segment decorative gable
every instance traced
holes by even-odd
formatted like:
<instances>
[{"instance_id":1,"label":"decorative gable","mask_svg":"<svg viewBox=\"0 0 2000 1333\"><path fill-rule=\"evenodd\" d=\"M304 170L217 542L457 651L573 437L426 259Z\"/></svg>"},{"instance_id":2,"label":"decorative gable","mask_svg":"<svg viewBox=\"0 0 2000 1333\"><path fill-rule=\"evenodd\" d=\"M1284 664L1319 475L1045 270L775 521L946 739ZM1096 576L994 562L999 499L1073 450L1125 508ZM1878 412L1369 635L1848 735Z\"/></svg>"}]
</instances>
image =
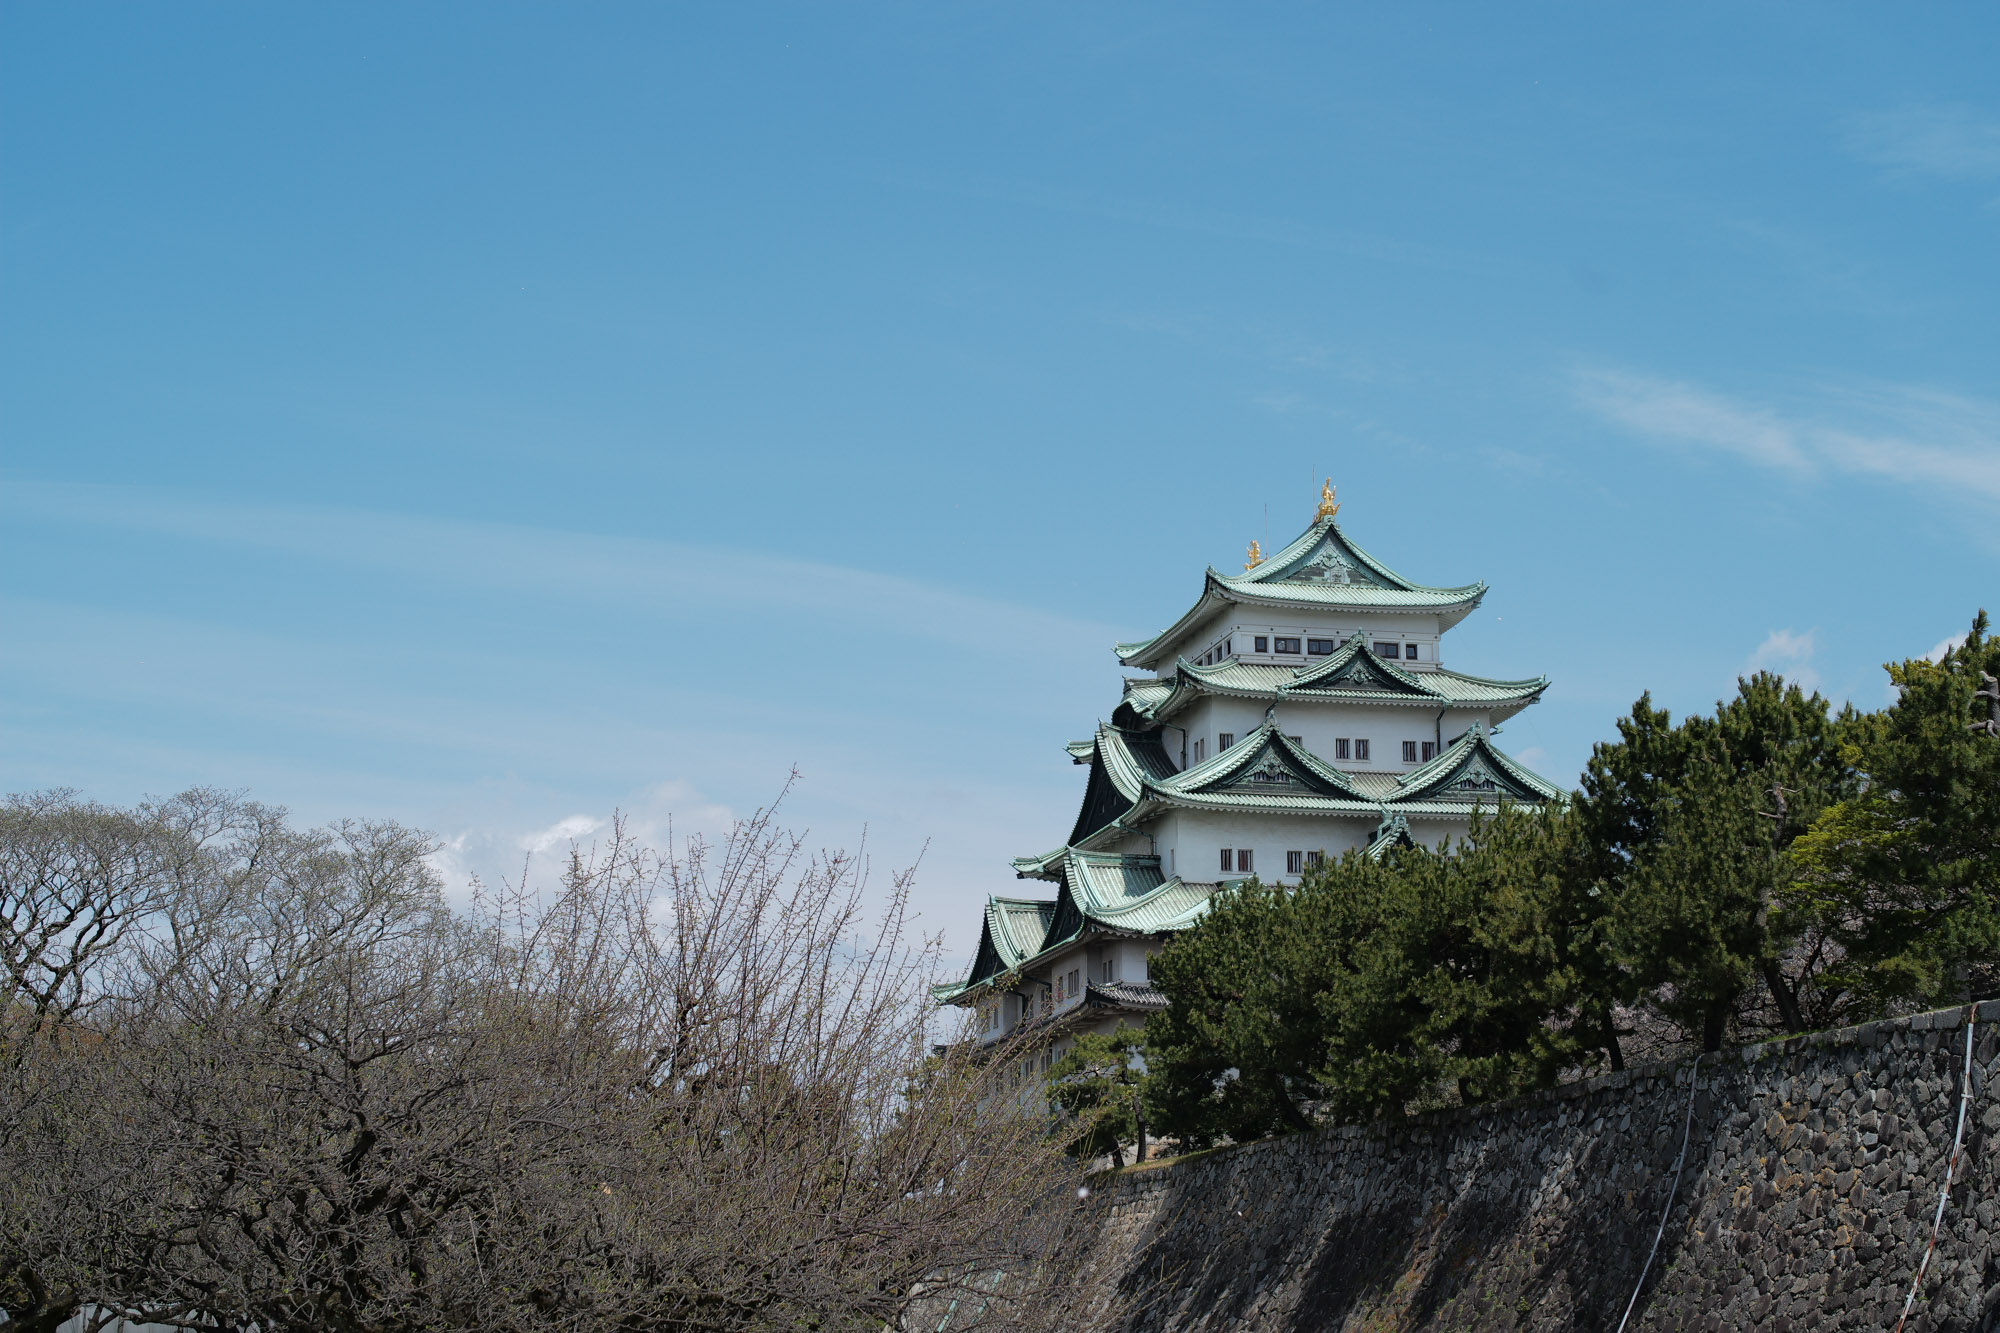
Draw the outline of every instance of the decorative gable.
<instances>
[{"instance_id":1,"label":"decorative gable","mask_svg":"<svg viewBox=\"0 0 2000 1333\"><path fill-rule=\"evenodd\" d=\"M1285 688L1287 694L1337 690L1373 692L1431 698L1439 696L1439 692L1416 676L1378 659L1368 648L1360 635L1356 634L1348 639L1331 658L1301 670Z\"/></svg>"},{"instance_id":2,"label":"decorative gable","mask_svg":"<svg viewBox=\"0 0 2000 1333\"><path fill-rule=\"evenodd\" d=\"M1196 778L1183 789L1191 793L1214 795L1311 795L1352 797L1355 793L1342 775L1317 763L1268 725L1239 745L1242 754L1228 754L1218 766L1212 760L1207 773L1191 773Z\"/></svg>"},{"instance_id":3,"label":"decorative gable","mask_svg":"<svg viewBox=\"0 0 2000 1333\"><path fill-rule=\"evenodd\" d=\"M1330 525L1317 544L1303 558L1291 562L1275 580L1290 583L1309 583L1381 587L1388 586L1363 563L1344 548Z\"/></svg>"},{"instance_id":4,"label":"decorative gable","mask_svg":"<svg viewBox=\"0 0 2000 1333\"><path fill-rule=\"evenodd\" d=\"M1394 801L1455 801L1493 805L1503 801L1540 803L1561 798L1561 792L1510 760L1493 747L1483 727L1475 725L1434 761L1401 779Z\"/></svg>"}]
</instances>

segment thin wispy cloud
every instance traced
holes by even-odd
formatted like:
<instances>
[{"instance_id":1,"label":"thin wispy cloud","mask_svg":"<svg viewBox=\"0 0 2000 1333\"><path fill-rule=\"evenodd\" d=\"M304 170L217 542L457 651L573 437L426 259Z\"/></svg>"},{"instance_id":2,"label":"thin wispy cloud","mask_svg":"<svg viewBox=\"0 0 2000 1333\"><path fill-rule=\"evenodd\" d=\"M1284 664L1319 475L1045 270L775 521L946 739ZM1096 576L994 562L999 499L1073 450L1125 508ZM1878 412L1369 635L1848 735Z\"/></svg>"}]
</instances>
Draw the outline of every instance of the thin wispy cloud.
<instances>
[{"instance_id":1,"label":"thin wispy cloud","mask_svg":"<svg viewBox=\"0 0 2000 1333\"><path fill-rule=\"evenodd\" d=\"M1847 148L1856 158L1888 169L1891 174L1972 180L2000 177L2000 119L1963 104L1910 106L1850 116L1845 126Z\"/></svg>"},{"instance_id":2,"label":"thin wispy cloud","mask_svg":"<svg viewBox=\"0 0 2000 1333\"><path fill-rule=\"evenodd\" d=\"M1765 671L1774 672L1809 692L1819 689L1820 677L1812 663L1818 647L1816 629L1799 632L1789 628L1771 630L1765 639L1745 662L1742 674L1746 676Z\"/></svg>"},{"instance_id":3,"label":"thin wispy cloud","mask_svg":"<svg viewBox=\"0 0 2000 1333\"><path fill-rule=\"evenodd\" d=\"M879 625L964 648L1009 653L1033 643L1035 656L1046 656L1046 643L1077 644L1079 652L1101 652L1116 630L956 590L921 578L761 553L726 551L656 540L373 511L205 501L171 493L111 486L0 481L0 512L305 557L316 562L387 570L428 582L539 595L557 602L679 614L711 606L756 607L775 613L824 616L864 610Z\"/></svg>"},{"instance_id":4,"label":"thin wispy cloud","mask_svg":"<svg viewBox=\"0 0 2000 1333\"><path fill-rule=\"evenodd\" d=\"M1575 373L1575 400L1588 411L1655 443L1717 451L1796 476L1835 474L1866 476L2000 504L2000 405L1922 387L1888 385L1819 390L1802 406L1788 410L1767 404L1751 403L1687 382L1619 370L1592 369Z\"/></svg>"}]
</instances>

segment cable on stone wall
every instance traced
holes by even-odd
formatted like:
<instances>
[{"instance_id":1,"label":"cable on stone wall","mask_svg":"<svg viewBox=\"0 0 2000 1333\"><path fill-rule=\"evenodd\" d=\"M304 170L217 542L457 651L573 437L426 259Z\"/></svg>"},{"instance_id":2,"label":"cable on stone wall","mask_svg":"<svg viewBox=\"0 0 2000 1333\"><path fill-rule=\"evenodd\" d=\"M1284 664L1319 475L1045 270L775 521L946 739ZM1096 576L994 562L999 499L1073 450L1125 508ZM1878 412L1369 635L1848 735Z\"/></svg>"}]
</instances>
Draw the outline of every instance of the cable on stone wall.
<instances>
[{"instance_id":1,"label":"cable on stone wall","mask_svg":"<svg viewBox=\"0 0 2000 1333\"><path fill-rule=\"evenodd\" d=\"M1684 1165L1691 1132L1692 1117L1695 1104L1701 1055L1697 1055L1690 1072L1690 1088L1684 1123L1683 1137L1675 1165L1673 1182L1656 1235L1618 1328L1618 1333L1623 1333L1635 1306L1656 1253L1675 1200Z\"/></svg>"},{"instance_id":2,"label":"cable on stone wall","mask_svg":"<svg viewBox=\"0 0 2000 1333\"><path fill-rule=\"evenodd\" d=\"M1962 1071L1957 1125L1945 1180L1934 1216L1933 1229L1894 1333L1901 1333L1909 1318L1936 1245L1962 1147L1966 1115L1972 1100L1971 1075L1973 1047L1973 1030L1976 1023L1977 1004L1968 1006L1966 1018L1964 1064Z\"/></svg>"}]
</instances>

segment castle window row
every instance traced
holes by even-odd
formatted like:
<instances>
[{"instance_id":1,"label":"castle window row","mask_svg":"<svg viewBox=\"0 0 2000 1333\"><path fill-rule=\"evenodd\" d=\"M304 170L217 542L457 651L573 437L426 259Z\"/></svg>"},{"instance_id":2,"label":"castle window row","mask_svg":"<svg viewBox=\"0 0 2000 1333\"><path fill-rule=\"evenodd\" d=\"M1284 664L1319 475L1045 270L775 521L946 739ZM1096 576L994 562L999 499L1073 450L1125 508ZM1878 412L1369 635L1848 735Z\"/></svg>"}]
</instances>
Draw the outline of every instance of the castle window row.
<instances>
[{"instance_id":1,"label":"castle window row","mask_svg":"<svg viewBox=\"0 0 2000 1333\"><path fill-rule=\"evenodd\" d=\"M1220 852L1220 872L1225 875L1246 875L1254 873L1254 850L1247 848L1222 848ZM1322 851L1289 850L1285 853L1287 874L1297 875L1323 864L1324 855Z\"/></svg>"},{"instance_id":2,"label":"castle window row","mask_svg":"<svg viewBox=\"0 0 2000 1333\"><path fill-rule=\"evenodd\" d=\"M1330 656L1336 652L1342 640L1338 638L1267 634L1248 636L1253 655L1303 657ZM1369 645L1376 656L1386 659L1417 661L1422 658L1422 646L1419 642L1376 640ZM1193 660L1195 665L1212 665L1235 656L1233 634L1217 642Z\"/></svg>"}]
</instances>

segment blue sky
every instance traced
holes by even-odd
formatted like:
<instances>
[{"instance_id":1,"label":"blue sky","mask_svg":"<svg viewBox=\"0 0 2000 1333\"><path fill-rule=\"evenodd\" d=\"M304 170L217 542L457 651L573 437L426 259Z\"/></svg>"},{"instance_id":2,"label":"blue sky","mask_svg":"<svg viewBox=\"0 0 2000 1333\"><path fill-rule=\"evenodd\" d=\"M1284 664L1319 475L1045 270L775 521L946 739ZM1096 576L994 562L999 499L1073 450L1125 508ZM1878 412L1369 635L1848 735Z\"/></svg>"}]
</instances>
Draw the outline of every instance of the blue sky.
<instances>
[{"instance_id":1,"label":"blue sky","mask_svg":"<svg viewBox=\"0 0 2000 1333\"><path fill-rule=\"evenodd\" d=\"M1642 689L1678 710L1707 708L1750 666L1773 665L1870 707L1887 697L1879 663L1928 651L2000 596L2000 101L1993 8L1735 7L438 6L8 6L0 11L0 768L6 790L65 784L116 802L203 782L247 789L308 819L390 815L439 832L455 873L501 871L624 808L645 828L711 826L768 798L797 764L792 815L833 844L868 836L879 867L923 857L923 919L966 949L972 902L1014 886L1005 859L1059 841L1082 789L1060 746L1110 710L1119 673L1107 644L1160 629L1251 539L1295 534L1331 474L1355 538L1420 581L1492 583L1486 607L1446 642L1460 668L1556 682L1502 742L1565 783Z\"/></svg>"}]
</instances>

